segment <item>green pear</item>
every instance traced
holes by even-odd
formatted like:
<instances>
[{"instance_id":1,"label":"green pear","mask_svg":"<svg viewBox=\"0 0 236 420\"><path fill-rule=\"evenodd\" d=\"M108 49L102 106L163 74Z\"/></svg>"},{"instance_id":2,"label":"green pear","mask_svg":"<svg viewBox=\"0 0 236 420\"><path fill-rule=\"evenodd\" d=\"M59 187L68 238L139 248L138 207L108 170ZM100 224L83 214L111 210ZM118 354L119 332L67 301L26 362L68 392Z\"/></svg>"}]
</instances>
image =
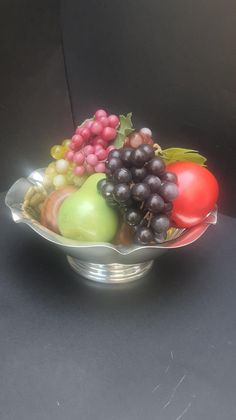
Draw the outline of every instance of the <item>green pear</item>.
<instances>
[{"instance_id":1,"label":"green pear","mask_svg":"<svg viewBox=\"0 0 236 420\"><path fill-rule=\"evenodd\" d=\"M109 207L103 197L97 192L97 184L99 180L105 178L104 174L92 174L84 183L80 189L66 198L59 209L58 218L58 225L61 234L65 237L85 242L110 242L114 237L118 227L118 216L115 210Z\"/></svg>"}]
</instances>

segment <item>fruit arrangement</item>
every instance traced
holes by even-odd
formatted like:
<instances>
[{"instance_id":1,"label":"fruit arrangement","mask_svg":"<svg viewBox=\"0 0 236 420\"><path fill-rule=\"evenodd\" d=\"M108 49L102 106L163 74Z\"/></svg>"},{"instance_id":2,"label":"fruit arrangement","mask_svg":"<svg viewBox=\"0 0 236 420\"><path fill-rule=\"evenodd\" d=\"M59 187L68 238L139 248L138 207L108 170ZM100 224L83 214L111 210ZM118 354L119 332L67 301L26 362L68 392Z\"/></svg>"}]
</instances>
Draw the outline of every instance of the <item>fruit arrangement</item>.
<instances>
[{"instance_id":1,"label":"fruit arrangement","mask_svg":"<svg viewBox=\"0 0 236 420\"><path fill-rule=\"evenodd\" d=\"M196 151L179 148L162 149L155 141L149 128L134 129L131 119L132 114L116 116L100 109L93 117L85 120L76 130L71 139L66 139L59 145L54 145L51 149L52 160L45 171L43 183L38 190L34 187L27 191L23 205L24 210L39 220L43 226L65 237L84 242L111 242L115 244L128 245L135 243L143 245L154 245L169 240L175 230L189 228L202 222L215 207L218 196L218 186L215 176L205 167L206 159Z\"/></svg>"}]
</instances>

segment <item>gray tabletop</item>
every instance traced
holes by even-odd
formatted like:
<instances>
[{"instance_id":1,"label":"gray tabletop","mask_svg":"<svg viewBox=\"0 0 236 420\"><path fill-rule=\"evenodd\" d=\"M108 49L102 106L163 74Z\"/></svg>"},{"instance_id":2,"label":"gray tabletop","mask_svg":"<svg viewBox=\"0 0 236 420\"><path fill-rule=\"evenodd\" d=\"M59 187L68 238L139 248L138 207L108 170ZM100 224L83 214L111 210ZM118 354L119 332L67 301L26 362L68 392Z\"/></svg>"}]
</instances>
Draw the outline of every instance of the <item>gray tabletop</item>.
<instances>
[{"instance_id":1,"label":"gray tabletop","mask_svg":"<svg viewBox=\"0 0 236 420\"><path fill-rule=\"evenodd\" d=\"M236 235L236 219L220 215L218 225L209 229L203 238L193 245L186 248L168 252L157 260L151 273L139 283L119 288L97 287L81 278L71 271L63 255L50 244L46 243L27 227L13 224L8 210L4 207L2 193L0 216L1 223L0 288L0 420L72 420L77 419L90 420L181 420L232 420L236 418L235 392L236 388L236 265L235 261Z\"/></svg>"}]
</instances>

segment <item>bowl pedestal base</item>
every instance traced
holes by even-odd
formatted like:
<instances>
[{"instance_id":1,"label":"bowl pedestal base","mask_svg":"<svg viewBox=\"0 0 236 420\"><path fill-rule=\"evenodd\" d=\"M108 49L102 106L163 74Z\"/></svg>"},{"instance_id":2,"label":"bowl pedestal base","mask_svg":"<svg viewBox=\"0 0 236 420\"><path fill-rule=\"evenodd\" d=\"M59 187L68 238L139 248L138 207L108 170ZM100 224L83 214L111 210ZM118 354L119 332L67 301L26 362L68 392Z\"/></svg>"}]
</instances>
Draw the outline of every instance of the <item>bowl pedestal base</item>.
<instances>
[{"instance_id":1,"label":"bowl pedestal base","mask_svg":"<svg viewBox=\"0 0 236 420\"><path fill-rule=\"evenodd\" d=\"M72 269L80 275L88 279L96 282L110 284L114 284L125 283L137 280L147 274L152 267L153 263L153 260L135 264L120 264L116 263L108 264L96 264L80 260L71 256L67 256L67 259Z\"/></svg>"}]
</instances>

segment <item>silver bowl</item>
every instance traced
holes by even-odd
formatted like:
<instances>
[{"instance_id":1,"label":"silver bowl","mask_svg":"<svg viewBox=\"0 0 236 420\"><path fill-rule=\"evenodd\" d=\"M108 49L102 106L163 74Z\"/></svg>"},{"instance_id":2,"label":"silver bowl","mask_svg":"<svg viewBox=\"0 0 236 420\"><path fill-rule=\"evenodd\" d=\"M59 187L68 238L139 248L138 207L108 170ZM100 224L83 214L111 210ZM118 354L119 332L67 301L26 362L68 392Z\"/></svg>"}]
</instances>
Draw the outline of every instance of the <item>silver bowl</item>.
<instances>
[{"instance_id":1,"label":"silver bowl","mask_svg":"<svg viewBox=\"0 0 236 420\"><path fill-rule=\"evenodd\" d=\"M203 223L189 229L176 229L167 242L152 246L140 246L136 245L128 246L118 246L108 243L84 243L62 237L43 226L36 220L31 217L22 207L25 194L32 185L40 187L43 183L43 178L44 168L35 170L28 178L21 178L14 183L7 193L5 200L6 205L10 208L13 220L17 223L25 223L32 229L42 237L53 243L64 252L71 267L79 274L88 279L103 283L124 283L136 280L145 275L151 268L153 264L153 260L168 250L185 246L194 242L201 237L211 224L216 224L217 220L217 208L210 213Z\"/></svg>"}]
</instances>

